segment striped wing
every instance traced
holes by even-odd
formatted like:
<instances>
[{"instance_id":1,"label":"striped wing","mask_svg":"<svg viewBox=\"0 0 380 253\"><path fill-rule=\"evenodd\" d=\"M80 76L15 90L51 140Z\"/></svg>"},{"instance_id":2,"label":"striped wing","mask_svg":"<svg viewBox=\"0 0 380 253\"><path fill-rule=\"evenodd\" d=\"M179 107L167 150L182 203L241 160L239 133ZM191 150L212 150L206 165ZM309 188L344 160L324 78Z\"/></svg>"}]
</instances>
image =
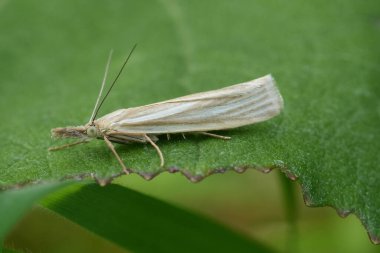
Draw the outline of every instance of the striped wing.
<instances>
[{"instance_id":1,"label":"striped wing","mask_svg":"<svg viewBox=\"0 0 380 253\"><path fill-rule=\"evenodd\" d=\"M247 82L216 90L194 94L170 100L144 106L126 109L121 109L106 115L95 122L103 129L107 129L129 133L148 133L155 134L206 131L236 128L240 126L247 125L267 120L279 114L283 107L283 101L279 92L271 75L269 75Z\"/></svg>"}]
</instances>

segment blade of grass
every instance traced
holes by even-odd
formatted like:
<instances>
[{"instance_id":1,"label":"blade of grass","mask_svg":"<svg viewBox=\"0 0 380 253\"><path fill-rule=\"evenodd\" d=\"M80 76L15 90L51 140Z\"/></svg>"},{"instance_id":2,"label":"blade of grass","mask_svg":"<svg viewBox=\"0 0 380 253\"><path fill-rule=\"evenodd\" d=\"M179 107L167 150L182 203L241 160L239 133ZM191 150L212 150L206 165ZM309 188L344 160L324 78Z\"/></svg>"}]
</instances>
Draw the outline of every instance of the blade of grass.
<instances>
[{"instance_id":1,"label":"blade of grass","mask_svg":"<svg viewBox=\"0 0 380 253\"><path fill-rule=\"evenodd\" d=\"M48 197L41 202L43 206L52 210L93 232L133 252L185 252L271 252L273 251L257 242L253 241L226 228L208 219L148 196L118 185L110 185L104 188L94 184L83 185L73 193L67 193L67 189Z\"/></svg>"},{"instance_id":2,"label":"blade of grass","mask_svg":"<svg viewBox=\"0 0 380 253\"><path fill-rule=\"evenodd\" d=\"M20 189L11 190L0 192L0 243L4 240L6 235L9 231L16 223L33 205L37 201L46 195L72 183L70 182L56 182L54 183L48 183Z\"/></svg>"},{"instance_id":3,"label":"blade of grass","mask_svg":"<svg viewBox=\"0 0 380 253\"><path fill-rule=\"evenodd\" d=\"M288 179L290 178L285 177L283 173L277 172L282 190L284 209L286 220L288 224L288 229L286 243L286 250L290 253L294 253L298 252L297 239L298 241L298 234L297 223L298 215L297 196L296 198L297 190L294 182Z\"/></svg>"}]
</instances>

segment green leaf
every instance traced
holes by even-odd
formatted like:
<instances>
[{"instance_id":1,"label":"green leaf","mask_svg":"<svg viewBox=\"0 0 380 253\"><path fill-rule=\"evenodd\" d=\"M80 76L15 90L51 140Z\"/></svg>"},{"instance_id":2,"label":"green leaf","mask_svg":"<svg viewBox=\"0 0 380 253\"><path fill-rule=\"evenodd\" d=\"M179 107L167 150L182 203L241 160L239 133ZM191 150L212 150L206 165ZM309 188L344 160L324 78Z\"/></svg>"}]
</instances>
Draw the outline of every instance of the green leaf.
<instances>
[{"instance_id":1,"label":"green leaf","mask_svg":"<svg viewBox=\"0 0 380 253\"><path fill-rule=\"evenodd\" d=\"M209 1L197 2L164 0L158 1L118 1L94 5L88 1L21 1L0 2L0 31L2 35L0 39L0 74L2 78L0 89L0 111L3 120L0 129L2 144L0 155L1 186L5 188L23 183L94 175L104 180L120 175L121 169L105 145L100 141L53 153L46 151L49 146L59 144L50 140L49 131L52 127L85 124L89 118L98 89L108 52L111 47L115 50L111 76L115 74L131 46L137 42L139 46L126 71L101 110L101 115L120 108L142 105L195 92L209 90L256 78L270 72L274 74L285 100L284 115L265 123L222 132L232 137L229 142L197 136L189 136L184 140L177 136L168 141L162 138L158 143L166 158L166 168L159 168L159 160L154 149L144 145L117 145L117 150L129 168L148 179L165 170L181 172L195 182L210 174L232 169L240 171L246 168L270 168L279 167L292 177L298 177L306 203L311 206L333 206L343 216L352 212L360 218L374 242L380 243L380 200L378 196L380 176L378 172L380 158L377 153L380 148L379 113L379 70L380 38L379 25L380 9L378 0L358 1L335 0L301 1Z\"/></svg>"},{"instance_id":2,"label":"green leaf","mask_svg":"<svg viewBox=\"0 0 380 253\"><path fill-rule=\"evenodd\" d=\"M59 183L48 183L20 189L0 192L0 242L2 242L9 231L17 222L33 205L37 201L46 195L57 190L62 187L66 186L71 182L65 182Z\"/></svg>"},{"instance_id":3,"label":"green leaf","mask_svg":"<svg viewBox=\"0 0 380 253\"><path fill-rule=\"evenodd\" d=\"M118 185L113 184L103 188L94 184L90 184L80 187L74 186L52 195L42 201L43 205L104 238L134 252L256 252L273 252L256 242L252 241L232 232L224 227L212 221L161 201Z\"/></svg>"}]
</instances>

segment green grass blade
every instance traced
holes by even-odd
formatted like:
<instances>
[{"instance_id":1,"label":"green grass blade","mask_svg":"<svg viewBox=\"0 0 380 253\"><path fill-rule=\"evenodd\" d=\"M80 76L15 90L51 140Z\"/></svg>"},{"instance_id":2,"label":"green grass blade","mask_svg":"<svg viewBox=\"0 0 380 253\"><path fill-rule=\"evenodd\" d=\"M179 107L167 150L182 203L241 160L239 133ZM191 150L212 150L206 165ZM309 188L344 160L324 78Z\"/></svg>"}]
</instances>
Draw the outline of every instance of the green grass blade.
<instances>
[{"instance_id":1,"label":"green grass blade","mask_svg":"<svg viewBox=\"0 0 380 253\"><path fill-rule=\"evenodd\" d=\"M33 205L36 202L43 197L57 190L70 184L70 182L65 182L61 183L55 182L57 183L50 183L42 184L24 188L0 192L0 243L4 240L6 235L9 231L17 222Z\"/></svg>"},{"instance_id":2,"label":"green grass blade","mask_svg":"<svg viewBox=\"0 0 380 253\"><path fill-rule=\"evenodd\" d=\"M298 237L297 222L299 215L298 216L297 196L296 187L295 183L291 181L281 173L278 173L282 191L284 211L288 225L286 247L287 252L292 253L298 253Z\"/></svg>"},{"instance_id":3,"label":"green grass blade","mask_svg":"<svg viewBox=\"0 0 380 253\"><path fill-rule=\"evenodd\" d=\"M250 240L210 220L182 209L137 192L118 185L110 185L103 188L94 184L85 185L71 193L67 194L65 189L61 194L57 193L42 201L42 205L58 213L89 230L131 251L140 253L161 252L169 253L173 252L221 252L242 252L273 252L259 243Z\"/></svg>"}]
</instances>

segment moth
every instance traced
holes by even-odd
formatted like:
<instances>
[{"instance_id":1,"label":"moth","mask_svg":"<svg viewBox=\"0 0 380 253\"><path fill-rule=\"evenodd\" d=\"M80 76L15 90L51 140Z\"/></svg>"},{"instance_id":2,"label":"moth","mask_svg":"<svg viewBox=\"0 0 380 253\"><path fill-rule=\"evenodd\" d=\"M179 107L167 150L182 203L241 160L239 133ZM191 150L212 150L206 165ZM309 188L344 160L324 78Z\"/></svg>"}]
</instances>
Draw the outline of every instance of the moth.
<instances>
[{"instance_id":1,"label":"moth","mask_svg":"<svg viewBox=\"0 0 380 253\"><path fill-rule=\"evenodd\" d=\"M160 165L164 167L164 157L160 149L157 145L158 136L167 134L169 140L169 134L182 133L196 133L226 140L231 137L214 134L207 131L231 129L267 120L279 114L283 108L283 100L273 77L269 75L250 81L215 90L198 93L148 105L117 110L97 119L98 112L127 63L136 45L132 49L106 94L101 100L112 55L112 50L108 58L100 90L89 122L85 125L54 128L51 132L53 138L79 138L79 141L58 147L52 147L48 150L57 150L88 142L94 139L100 139L104 141L119 162L125 173L130 173L112 144L114 143L125 144L134 142L143 143L148 143L156 149L160 159Z\"/></svg>"}]
</instances>

